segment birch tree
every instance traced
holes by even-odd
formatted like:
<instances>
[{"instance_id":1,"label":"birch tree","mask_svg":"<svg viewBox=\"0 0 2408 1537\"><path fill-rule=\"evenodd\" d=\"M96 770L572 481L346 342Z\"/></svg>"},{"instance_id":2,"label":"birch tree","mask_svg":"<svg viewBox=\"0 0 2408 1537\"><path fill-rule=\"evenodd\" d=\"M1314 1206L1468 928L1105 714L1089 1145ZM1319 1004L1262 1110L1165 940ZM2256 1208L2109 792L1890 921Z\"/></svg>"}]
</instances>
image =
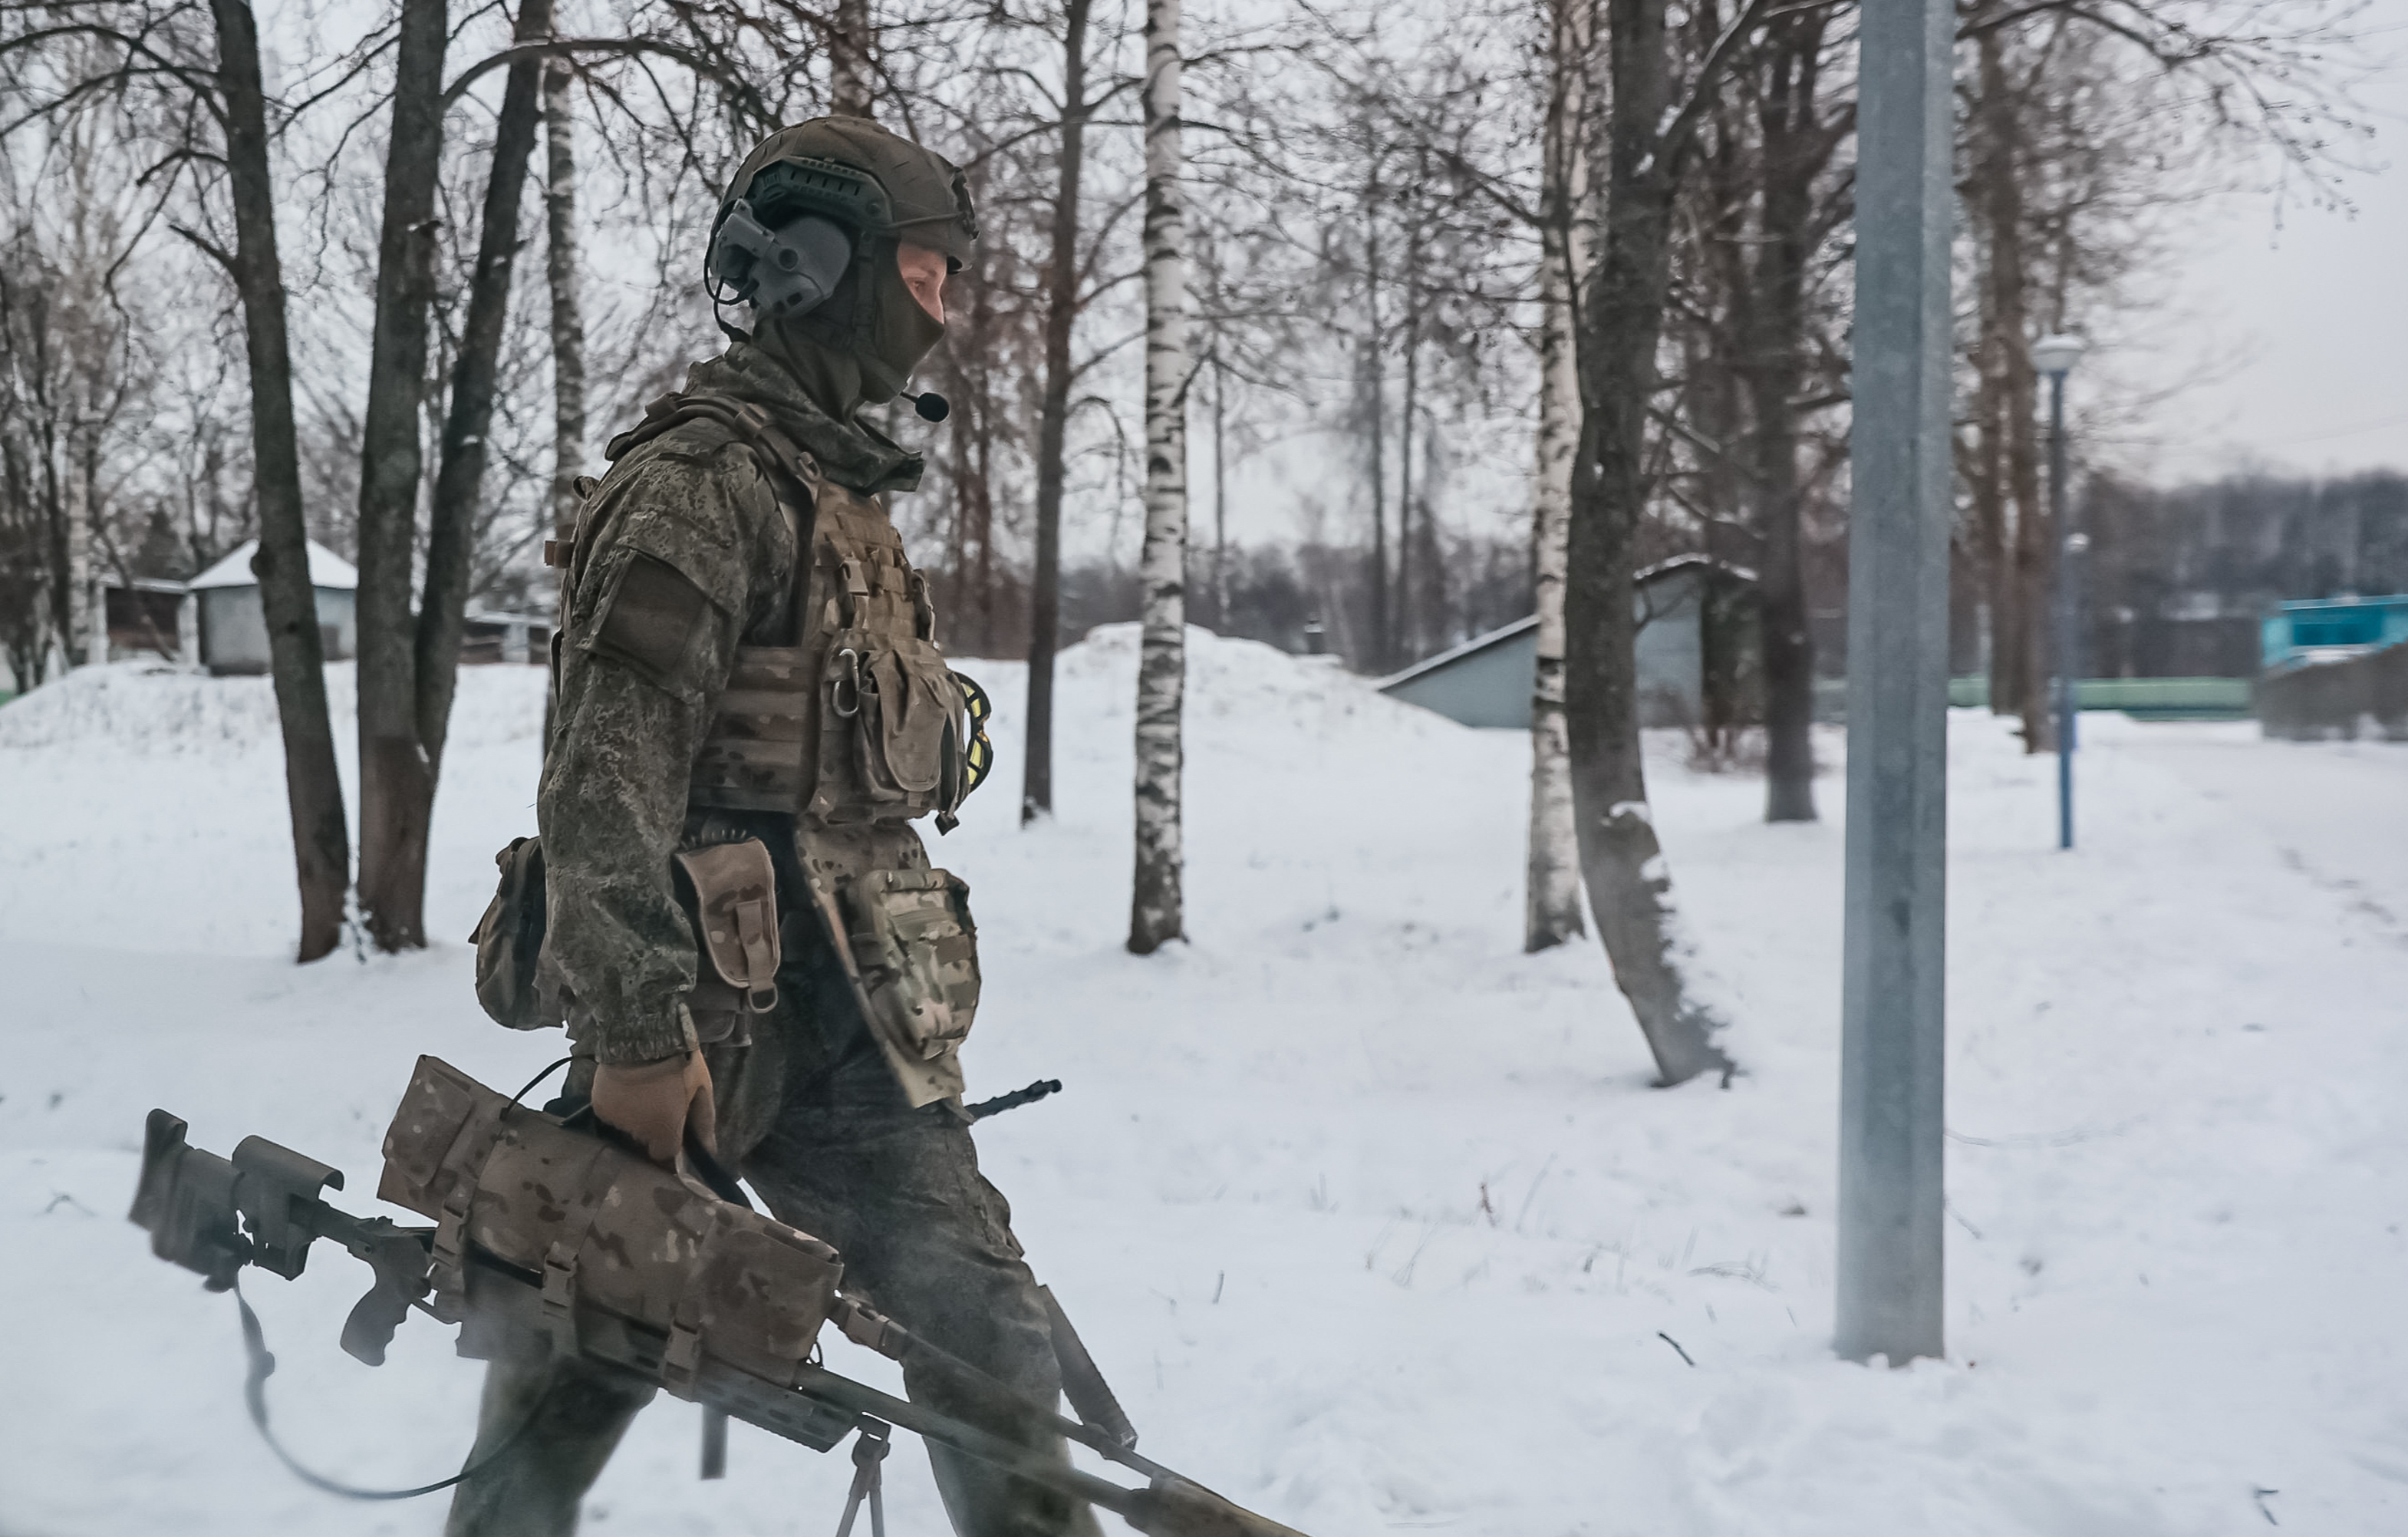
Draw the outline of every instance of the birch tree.
<instances>
[{"instance_id":1,"label":"birch tree","mask_svg":"<svg viewBox=\"0 0 2408 1537\"><path fill-rule=\"evenodd\" d=\"M1191 368L1186 328L1186 229L1181 186L1181 0L1147 0L1142 114L1145 151L1143 241L1146 307L1144 537L1140 572L1144 602L1135 722L1135 869L1128 949L1142 955L1182 935L1182 713L1184 678L1184 570L1187 539L1185 409Z\"/></svg>"},{"instance_id":2,"label":"birch tree","mask_svg":"<svg viewBox=\"0 0 2408 1537\"><path fill-rule=\"evenodd\" d=\"M1526 885L1526 951L1535 954L1584 933L1565 698L1565 578L1573 463L1578 445L1580 405L1574 327L1576 285L1590 265L1594 227L1584 140L1588 113L1587 80L1594 46L1594 0L1550 0L1548 7L1547 104L1541 148L1540 302L1541 329L1532 537L1534 597L1538 623L1532 703L1532 769Z\"/></svg>"},{"instance_id":3,"label":"birch tree","mask_svg":"<svg viewBox=\"0 0 2408 1537\"><path fill-rule=\"evenodd\" d=\"M580 292L580 246L577 207L577 169L570 87L574 75L566 64L554 61L544 76L544 109L547 158L545 204L547 242L546 276L550 310L550 340L552 367L554 466L550 502L554 537L564 553L573 536L579 501L573 481L583 472L586 428L586 343Z\"/></svg>"}]
</instances>

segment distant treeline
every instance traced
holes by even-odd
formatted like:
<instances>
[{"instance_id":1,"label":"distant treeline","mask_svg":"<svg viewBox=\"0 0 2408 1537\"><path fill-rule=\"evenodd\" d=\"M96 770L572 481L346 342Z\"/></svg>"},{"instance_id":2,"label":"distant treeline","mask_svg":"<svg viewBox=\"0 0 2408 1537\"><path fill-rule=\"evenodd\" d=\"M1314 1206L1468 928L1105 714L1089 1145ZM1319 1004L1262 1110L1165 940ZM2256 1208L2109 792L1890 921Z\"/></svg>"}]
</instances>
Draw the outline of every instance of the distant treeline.
<instances>
[{"instance_id":1,"label":"distant treeline","mask_svg":"<svg viewBox=\"0 0 2408 1537\"><path fill-rule=\"evenodd\" d=\"M2408 592L2408 474L2382 469L2332 479L2251 473L2162 491L2102 474L2090 480L2083 493L2080 524L2091 537L2085 578L2085 671L2091 676L2249 676L2258 669L2258 618L2275 601Z\"/></svg>"}]
</instances>

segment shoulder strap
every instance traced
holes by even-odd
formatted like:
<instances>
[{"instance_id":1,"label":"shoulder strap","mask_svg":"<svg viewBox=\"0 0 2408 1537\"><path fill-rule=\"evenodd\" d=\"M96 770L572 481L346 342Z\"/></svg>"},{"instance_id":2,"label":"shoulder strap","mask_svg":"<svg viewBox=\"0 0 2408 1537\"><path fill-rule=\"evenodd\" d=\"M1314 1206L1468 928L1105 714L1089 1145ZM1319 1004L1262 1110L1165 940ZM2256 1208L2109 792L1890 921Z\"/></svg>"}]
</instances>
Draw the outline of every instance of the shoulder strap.
<instances>
[{"instance_id":1,"label":"shoulder strap","mask_svg":"<svg viewBox=\"0 0 2408 1537\"><path fill-rule=\"evenodd\" d=\"M806 503L815 498L822 476L816 461L777 427L767 412L757 404L717 395L690 395L672 392L647 404L645 421L610 440L604 454L614 462L634 449L689 421L707 420L726 427L754 451L767 468L796 484Z\"/></svg>"}]
</instances>

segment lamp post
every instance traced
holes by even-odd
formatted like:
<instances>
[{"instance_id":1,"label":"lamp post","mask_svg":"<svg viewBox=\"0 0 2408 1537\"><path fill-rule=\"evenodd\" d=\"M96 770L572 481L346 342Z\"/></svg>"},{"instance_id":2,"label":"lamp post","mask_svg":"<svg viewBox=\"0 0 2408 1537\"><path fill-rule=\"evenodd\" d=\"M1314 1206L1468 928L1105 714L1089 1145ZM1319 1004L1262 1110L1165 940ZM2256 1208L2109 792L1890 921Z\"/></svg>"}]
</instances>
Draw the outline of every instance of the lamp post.
<instances>
[{"instance_id":1,"label":"lamp post","mask_svg":"<svg viewBox=\"0 0 2408 1537\"><path fill-rule=\"evenodd\" d=\"M2089 345L2080 337L2060 333L2043 337L2032 346L2032 364L2050 380L2050 498L2052 524L2059 533L2056 574L2059 848L2068 851L2073 846L2072 755L2076 746L2077 693L2079 671L2075 559L2087 546L2087 538L2070 527L2067 508L2067 459L2063 390L2067 376Z\"/></svg>"},{"instance_id":2,"label":"lamp post","mask_svg":"<svg viewBox=\"0 0 2408 1537\"><path fill-rule=\"evenodd\" d=\"M1835 1348L1845 1359L1942 1357L1943 1282L1944 898L1949 529L1950 241L1953 226L1951 58L1957 21L1950 0L1863 0L1856 189L1850 565L1848 728Z\"/></svg>"}]
</instances>

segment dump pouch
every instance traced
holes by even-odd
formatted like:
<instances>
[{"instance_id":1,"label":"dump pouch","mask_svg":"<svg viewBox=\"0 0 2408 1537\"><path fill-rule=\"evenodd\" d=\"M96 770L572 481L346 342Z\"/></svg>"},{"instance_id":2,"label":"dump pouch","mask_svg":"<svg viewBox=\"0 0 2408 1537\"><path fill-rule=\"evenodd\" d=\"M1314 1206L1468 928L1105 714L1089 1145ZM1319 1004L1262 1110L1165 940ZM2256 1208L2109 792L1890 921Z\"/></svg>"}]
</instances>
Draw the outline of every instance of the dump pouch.
<instances>
[{"instance_id":1,"label":"dump pouch","mask_svg":"<svg viewBox=\"0 0 2408 1537\"><path fill-rule=\"evenodd\" d=\"M974 1022L981 988L975 926L967 904L968 884L941 869L877 869L832 879L815 872L811 882L814 900L873 1037L915 1107L959 1096L964 1085L956 1051Z\"/></svg>"},{"instance_id":2,"label":"dump pouch","mask_svg":"<svg viewBox=\"0 0 2408 1537\"><path fill-rule=\"evenodd\" d=\"M494 855L500 875L496 892L469 940L476 949L475 987L480 1003L495 1022L514 1029L537 1029L561 1024L564 1019L556 984L547 973L543 947L547 926L544 864L539 840L522 836Z\"/></svg>"},{"instance_id":3,"label":"dump pouch","mask_svg":"<svg viewBox=\"0 0 2408 1537\"><path fill-rule=\"evenodd\" d=\"M707 1044L726 1041L748 1041L750 1019L774 1009L778 996L775 979L781 958L774 867L767 845L756 838L681 851L675 855L698 951L696 982L687 999L698 1040Z\"/></svg>"}]
</instances>

